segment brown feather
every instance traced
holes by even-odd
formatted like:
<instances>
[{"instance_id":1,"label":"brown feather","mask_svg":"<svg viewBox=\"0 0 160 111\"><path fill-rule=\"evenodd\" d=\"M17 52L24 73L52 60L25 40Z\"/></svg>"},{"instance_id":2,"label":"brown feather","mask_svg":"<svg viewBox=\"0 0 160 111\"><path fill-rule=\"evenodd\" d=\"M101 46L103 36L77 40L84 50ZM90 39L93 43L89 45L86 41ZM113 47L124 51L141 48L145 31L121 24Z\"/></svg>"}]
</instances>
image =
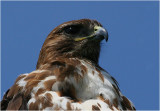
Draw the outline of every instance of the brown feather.
<instances>
[{"instance_id":1,"label":"brown feather","mask_svg":"<svg viewBox=\"0 0 160 111\"><path fill-rule=\"evenodd\" d=\"M131 102L124 96L122 96L122 100L123 99L121 103L122 106L124 110L128 110L126 109L131 110L135 110L134 106L133 108Z\"/></svg>"},{"instance_id":2,"label":"brown feather","mask_svg":"<svg viewBox=\"0 0 160 111\"><path fill-rule=\"evenodd\" d=\"M8 110L19 110L22 104L22 99L23 101L22 96L21 94L17 94L9 103L7 109Z\"/></svg>"},{"instance_id":3,"label":"brown feather","mask_svg":"<svg viewBox=\"0 0 160 111\"><path fill-rule=\"evenodd\" d=\"M9 88L3 97L2 101L0 102L1 110L5 110L7 107L9 102L12 98L7 97L7 95L9 91Z\"/></svg>"}]
</instances>

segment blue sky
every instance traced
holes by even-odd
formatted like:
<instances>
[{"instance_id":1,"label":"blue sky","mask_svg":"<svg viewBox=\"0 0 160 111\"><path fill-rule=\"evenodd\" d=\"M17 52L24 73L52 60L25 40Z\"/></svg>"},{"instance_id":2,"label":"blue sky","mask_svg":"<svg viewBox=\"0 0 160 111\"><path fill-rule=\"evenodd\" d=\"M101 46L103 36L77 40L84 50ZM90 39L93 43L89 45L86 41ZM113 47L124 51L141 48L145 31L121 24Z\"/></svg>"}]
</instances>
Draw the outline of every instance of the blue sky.
<instances>
[{"instance_id":1,"label":"blue sky","mask_svg":"<svg viewBox=\"0 0 160 111\"><path fill-rule=\"evenodd\" d=\"M58 25L64 22L77 19L86 18L95 19L99 21L108 30L109 34L109 40L107 44L104 40L102 43L102 46L100 58L100 66L107 70L114 78L119 82L122 93L130 99L135 105L136 109L141 109L145 110L148 109L152 110L158 109L159 102L158 101L159 96L158 89L159 88L158 83L158 49L158 23L159 25L158 18L158 2L114 2L107 1L99 2L52 2L35 2L2 2L1 25L2 27L1 33L2 39L2 52L1 91L1 97L8 88L12 86L15 80L19 75L23 73L27 73L35 70L36 64L41 47L45 39L51 30Z\"/></svg>"}]
</instances>

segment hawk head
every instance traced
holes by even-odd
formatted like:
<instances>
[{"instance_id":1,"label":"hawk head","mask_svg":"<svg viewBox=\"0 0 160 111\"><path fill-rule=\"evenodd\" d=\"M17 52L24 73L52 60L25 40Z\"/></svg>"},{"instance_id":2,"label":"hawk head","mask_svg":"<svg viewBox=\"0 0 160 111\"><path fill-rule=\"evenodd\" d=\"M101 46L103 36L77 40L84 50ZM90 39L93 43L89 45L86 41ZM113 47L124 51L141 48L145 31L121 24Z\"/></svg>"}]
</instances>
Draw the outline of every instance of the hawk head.
<instances>
[{"instance_id":1,"label":"hawk head","mask_svg":"<svg viewBox=\"0 0 160 111\"><path fill-rule=\"evenodd\" d=\"M98 21L94 20L86 19L82 19L78 20L75 20L67 22L64 23L58 26L54 29L51 32L46 39L44 43L40 52L40 53L37 65L37 69L42 65L47 64L45 63L50 63L56 58L62 58L60 57L66 58L64 57L71 58L75 58L86 59L96 64L98 63L99 54L100 50L100 43L104 38L107 42L108 38L108 34L107 32Z\"/></svg>"}]
</instances>

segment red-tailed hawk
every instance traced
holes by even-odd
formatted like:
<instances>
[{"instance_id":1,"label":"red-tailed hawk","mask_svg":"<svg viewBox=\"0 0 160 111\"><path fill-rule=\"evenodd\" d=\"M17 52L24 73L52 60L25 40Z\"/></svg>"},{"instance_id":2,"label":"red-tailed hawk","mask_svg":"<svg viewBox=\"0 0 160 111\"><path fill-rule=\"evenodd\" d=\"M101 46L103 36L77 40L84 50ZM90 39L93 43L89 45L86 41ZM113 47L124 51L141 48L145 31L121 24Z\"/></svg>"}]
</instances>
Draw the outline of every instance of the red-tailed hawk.
<instances>
[{"instance_id":1,"label":"red-tailed hawk","mask_svg":"<svg viewBox=\"0 0 160 111\"><path fill-rule=\"evenodd\" d=\"M124 96L123 96L118 87L116 80L103 69L98 65L98 61L100 50L100 42L105 38L107 42L108 36L107 31L103 28L101 24L95 20L85 19L75 20L63 23L57 27L49 34L44 43L40 52L39 58L37 64L36 70L30 73L20 75L16 80L14 84L5 94L1 102L1 109L14 110L106 110L104 111L113 110L135 110L133 104Z\"/></svg>"}]
</instances>

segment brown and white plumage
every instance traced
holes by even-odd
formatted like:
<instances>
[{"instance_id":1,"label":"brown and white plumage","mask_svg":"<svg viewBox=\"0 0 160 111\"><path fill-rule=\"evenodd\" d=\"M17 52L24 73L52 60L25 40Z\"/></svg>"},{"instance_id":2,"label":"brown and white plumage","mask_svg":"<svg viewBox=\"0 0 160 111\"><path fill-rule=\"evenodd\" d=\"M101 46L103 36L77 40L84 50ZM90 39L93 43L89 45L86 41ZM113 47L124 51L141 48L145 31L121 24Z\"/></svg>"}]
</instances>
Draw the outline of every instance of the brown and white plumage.
<instances>
[{"instance_id":1,"label":"brown and white plumage","mask_svg":"<svg viewBox=\"0 0 160 111\"><path fill-rule=\"evenodd\" d=\"M60 25L53 30L48 36L45 41L41 50L37 64L37 69L29 74L23 74L19 76L16 80L14 84L6 93L3 98L1 102L1 109L16 110L79 110L135 110L133 105L126 97L122 95L117 85L116 80L103 69L98 65L98 61L100 50L100 42L104 39L108 40L108 35L106 31L99 22L95 20L85 19L80 19L82 20L77 20L66 22Z\"/></svg>"}]
</instances>

